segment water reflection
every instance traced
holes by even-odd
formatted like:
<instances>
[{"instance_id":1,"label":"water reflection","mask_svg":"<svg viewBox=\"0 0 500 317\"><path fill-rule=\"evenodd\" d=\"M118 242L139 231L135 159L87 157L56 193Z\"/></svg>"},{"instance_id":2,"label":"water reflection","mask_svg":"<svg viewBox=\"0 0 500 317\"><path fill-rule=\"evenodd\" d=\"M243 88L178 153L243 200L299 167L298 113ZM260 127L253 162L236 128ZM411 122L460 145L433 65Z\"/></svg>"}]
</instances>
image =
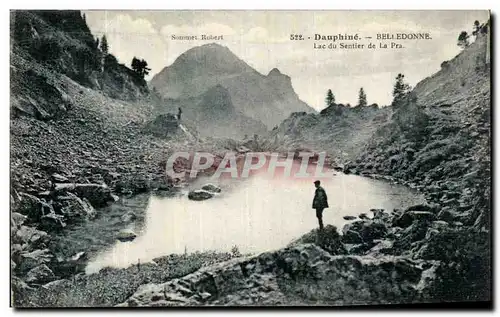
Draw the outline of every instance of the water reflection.
<instances>
[{"instance_id":1,"label":"water reflection","mask_svg":"<svg viewBox=\"0 0 500 317\"><path fill-rule=\"evenodd\" d=\"M150 197L145 217L145 225L143 230L133 242L118 242L111 248L99 254L87 267L87 273L94 272L105 266L126 267L139 261L142 263L167 254L211 250L229 251L235 244L242 253L255 253L282 247L317 226L315 213L311 206L314 191L314 187L310 179L295 180L271 178L264 175L256 175L248 179L238 181L221 179L222 195L206 201L192 201L187 198L187 189L184 195L172 198ZM373 208L381 208L389 210L410 204L423 202L423 197L407 188L353 175L339 174L328 179L322 179L322 185L328 193L330 207L324 211L324 223L336 225L339 229L347 222L342 216L351 215L356 216ZM191 186L194 188L210 180L200 179Z\"/></svg>"}]
</instances>

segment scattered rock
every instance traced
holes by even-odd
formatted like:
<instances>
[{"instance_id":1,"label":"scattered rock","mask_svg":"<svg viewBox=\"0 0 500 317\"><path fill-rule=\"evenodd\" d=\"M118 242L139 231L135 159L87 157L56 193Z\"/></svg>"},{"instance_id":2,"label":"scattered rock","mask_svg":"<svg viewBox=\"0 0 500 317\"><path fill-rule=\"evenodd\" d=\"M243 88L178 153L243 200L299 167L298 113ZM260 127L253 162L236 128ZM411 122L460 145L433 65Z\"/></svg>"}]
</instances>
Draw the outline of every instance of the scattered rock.
<instances>
[{"instance_id":1,"label":"scattered rock","mask_svg":"<svg viewBox=\"0 0 500 317\"><path fill-rule=\"evenodd\" d=\"M388 255L392 255L394 254L394 250L393 246L394 242L390 240L381 240L374 246L369 250L367 252L368 254L373 256Z\"/></svg>"},{"instance_id":2,"label":"scattered rock","mask_svg":"<svg viewBox=\"0 0 500 317\"><path fill-rule=\"evenodd\" d=\"M17 212L12 212L11 215L11 224L12 224L14 228L20 228L22 224L26 221L27 218L28 217Z\"/></svg>"},{"instance_id":3,"label":"scattered rock","mask_svg":"<svg viewBox=\"0 0 500 317\"><path fill-rule=\"evenodd\" d=\"M106 206L110 202L115 202L110 189L106 184L83 184L69 183L67 184L55 184L55 190L56 194L66 196L67 192L72 192L77 196L81 198L85 198L89 201L92 206L98 207L102 207Z\"/></svg>"},{"instance_id":4,"label":"scattered rock","mask_svg":"<svg viewBox=\"0 0 500 317\"><path fill-rule=\"evenodd\" d=\"M435 214L429 211L405 211L401 216L393 218L393 223L392 221L393 226L397 226L400 227L405 228L411 225L414 221L419 220L434 221L436 218Z\"/></svg>"},{"instance_id":5,"label":"scattered rock","mask_svg":"<svg viewBox=\"0 0 500 317\"><path fill-rule=\"evenodd\" d=\"M188 197L190 200L201 201L209 199L214 197L214 193L203 190L194 190L189 192Z\"/></svg>"},{"instance_id":6,"label":"scattered rock","mask_svg":"<svg viewBox=\"0 0 500 317\"><path fill-rule=\"evenodd\" d=\"M346 224L343 229L343 235L344 233L343 242L346 243L355 243L369 242L375 239L380 239L384 237L387 233L387 228L384 223L376 221L363 221L355 221L351 223Z\"/></svg>"},{"instance_id":7,"label":"scattered rock","mask_svg":"<svg viewBox=\"0 0 500 317\"><path fill-rule=\"evenodd\" d=\"M97 214L95 210L90 203L86 198L81 199L72 193L68 192L66 196L60 197L59 196L58 200L61 204L61 213L67 217L65 218L72 219L76 218L81 219L85 219L89 220L95 218Z\"/></svg>"},{"instance_id":8,"label":"scattered rock","mask_svg":"<svg viewBox=\"0 0 500 317\"><path fill-rule=\"evenodd\" d=\"M350 221L350 220L354 220L358 217L348 215L346 216L344 216L343 219Z\"/></svg>"},{"instance_id":9,"label":"scattered rock","mask_svg":"<svg viewBox=\"0 0 500 317\"><path fill-rule=\"evenodd\" d=\"M49 263L53 257L53 256L48 249L39 250L39 249L34 251L21 253L20 258L19 267L19 271L26 272L34 268L43 264Z\"/></svg>"},{"instance_id":10,"label":"scattered rock","mask_svg":"<svg viewBox=\"0 0 500 317\"><path fill-rule=\"evenodd\" d=\"M366 213L362 213L358 215L358 218L365 220L369 220L370 219L367 215Z\"/></svg>"},{"instance_id":11,"label":"scattered rock","mask_svg":"<svg viewBox=\"0 0 500 317\"><path fill-rule=\"evenodd\" d=\"M219 193L221 192L221 188L220 187L213 184L207 184L201 187L203 188L200 189L213 193Z\"/></svg>"},{"instance_id":12,"label":"scattered rock","mask_svg":"<svg viewBox=\"0 0 500 317\"><path fill-rule=\"evenodd\" d=\"M41 284L53 281L56 278L53 272L48 268L46 264L42 264L42 265L36 267L27 272L26 278L26 282L31 284L35 283L37 284Z\"/></svg>"},{"instance_id":13,"label":"scattered rock","mask_svg":"<svg viewBox=\"0 0 500 317\"><path fill-rule=\"evenodd\" d=\"M19 205L17 211L22 214L35 221L39 220L40 216L43 214L42 207L42 201L38 198L32 195L25 193L19 193L20 200Z\"/></svg>"},{"instance_id":14,"label":"scattered rock","mask_svg":"<svg viewBox=\"0 0 500 317\"><path fill-rule=\"evenodd\" d=\"M137 236L137 235L133 230L129 229L123 229L118 233L117 238L118 240L122 242L126 242L133 241Z\"/></svg>"},{"instance_id":15,"label":"scattered rock","mask_svg":"<svg viewBox=\"0 0 500 317\"><path fill-rule=\"evenodd\" d=\"M46 215L43 215L40 219L40 227L47 230L51 231L55 230L54 231L62 229L66 227L66 223L64 221L64 216L55 214L54 212L53 212Z\"/></svg>"},{"instance_id":16,"label":"scattered rock","mask_svg":"<svg viewBox=\"0 0 500 317\"><path fill-rule=\"evenodd\" d=\"M452 222L455 218L456 217L456 213L451 209L451 207L446 206L441 209L437 216L437 219L448 222Z\"/></svg>"},{"instance_id":17,"label":"scattered rock","mask_svg":"<svg viewBox=\"0 0 500 317\"><path fill-rule=\"evenodd\" d=\"M136 220L137 217L135 213L131 211L129 211L120 217L122 222L128 222L126 223Z\"/></svg>"},{"instance_id":18,"label":"scattered rock","mask_svg":"<svg viewBox=\"0 0 500 317\"><path fill-rule=\"evenodd\" d=\"M65 177L59 174L55 173L51 175L53 182L58 183L65 183L69 182L68 178Z\"/></svg>"},{"instance_id":19,"label":"scattered rock","mask_svg":"<svg viewBox=\"0 0 500 317\"><path fill-rule=\"evenodd\" d=\"M48 235L45 231L37 230L36 228L28 226L21 226L16 232L13 238L12 243L27 244L32 248L42 246L48 242L50 237Z\"/></svg>"}]
</instances>

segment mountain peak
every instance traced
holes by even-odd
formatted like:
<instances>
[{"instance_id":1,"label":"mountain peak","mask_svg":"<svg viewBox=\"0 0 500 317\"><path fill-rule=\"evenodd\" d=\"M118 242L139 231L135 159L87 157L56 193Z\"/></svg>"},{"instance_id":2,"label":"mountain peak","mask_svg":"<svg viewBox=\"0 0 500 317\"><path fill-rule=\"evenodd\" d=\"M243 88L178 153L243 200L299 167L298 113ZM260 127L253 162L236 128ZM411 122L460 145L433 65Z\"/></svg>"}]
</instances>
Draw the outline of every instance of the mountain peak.
<instances>
[{"instance_id":1,"label":"mountain peak","mask_svg":"<svg viewBox=\"0 0 500 317\"><path fill-rule=\"evenodd\" d=\"M278 68L273 68L268 74L268 76L272 76L283 75L279 70Z\"/></svg>"},{"instance_id":2,"label":"mountain peak","mask_svg":"<svg viewBox=\"0 0 500 317\"><path fill-rule=\"evenodd\" d=\"M277 68L273 68L266 77L238 57L227 47L213 43L208 43L203 45L194 47L185 52L175 60L173 64L165 68L151 79L151 85L157 89L162 96L172 99L183 99L200 96L204 99L201 106L206 111L220 112L225 111L241 112L244 116L254 119L271 127L279 123L292 112L299 111L314 112L312 108L299 99L292 86L290 77L282 73ZM206 112L205 117L210 117Z\"/></svg>"},{"instance_id":3,"label":"mountain peak","mask_svg":"<svg viewBox=\"0 0 500 317\"><path fill-rule=\"evenodd\" d=\"M177 60L188 59L213 58L217 57L233 60L240 60L228 47L215 43L209 43L198 46L192 47L182 54L181 54Z\"/></svg>"}]
</instances>

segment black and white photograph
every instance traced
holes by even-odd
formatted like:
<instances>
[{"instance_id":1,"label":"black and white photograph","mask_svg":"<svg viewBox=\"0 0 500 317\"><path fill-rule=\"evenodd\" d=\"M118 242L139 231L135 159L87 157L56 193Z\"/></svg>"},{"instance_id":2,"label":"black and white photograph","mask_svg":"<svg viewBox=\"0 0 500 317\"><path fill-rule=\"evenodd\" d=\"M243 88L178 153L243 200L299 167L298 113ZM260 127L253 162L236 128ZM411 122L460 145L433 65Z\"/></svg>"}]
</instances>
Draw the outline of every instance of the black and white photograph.
<instances>
[{"instance_id":1,"label":"black and white photograph","mask_svg":"<svg viewBox=\"0 0 500 317\"><path fill-rule=\"evenodd\" d=\"M492 15L487 10L17 10L10 10L10 105L9 109L10 306L16 308L68 308L341 307L455 307L461 303L492 307L492 58Z\"/></svg>"}]
</instances>

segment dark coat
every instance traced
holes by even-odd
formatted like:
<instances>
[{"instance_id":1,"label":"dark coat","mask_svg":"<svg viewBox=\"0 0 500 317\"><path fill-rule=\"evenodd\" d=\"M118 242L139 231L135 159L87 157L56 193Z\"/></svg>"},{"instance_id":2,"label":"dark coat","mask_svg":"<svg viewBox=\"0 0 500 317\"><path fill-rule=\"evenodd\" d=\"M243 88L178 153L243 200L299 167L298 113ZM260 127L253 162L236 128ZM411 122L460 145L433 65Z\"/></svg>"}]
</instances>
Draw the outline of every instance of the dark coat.
<instances>
[{"instance_id":1,"label":"dark coat","mask_svg":"<svg viewBox=\"0 0 500 317\"><path fill-rule=\"evenodd\" d=\"M316 188L312 206L313 209L326 208L328 208L329 207L327 199L327 195L324 189L320 186L321 187Z\"/></svg>"}]
</instances>

